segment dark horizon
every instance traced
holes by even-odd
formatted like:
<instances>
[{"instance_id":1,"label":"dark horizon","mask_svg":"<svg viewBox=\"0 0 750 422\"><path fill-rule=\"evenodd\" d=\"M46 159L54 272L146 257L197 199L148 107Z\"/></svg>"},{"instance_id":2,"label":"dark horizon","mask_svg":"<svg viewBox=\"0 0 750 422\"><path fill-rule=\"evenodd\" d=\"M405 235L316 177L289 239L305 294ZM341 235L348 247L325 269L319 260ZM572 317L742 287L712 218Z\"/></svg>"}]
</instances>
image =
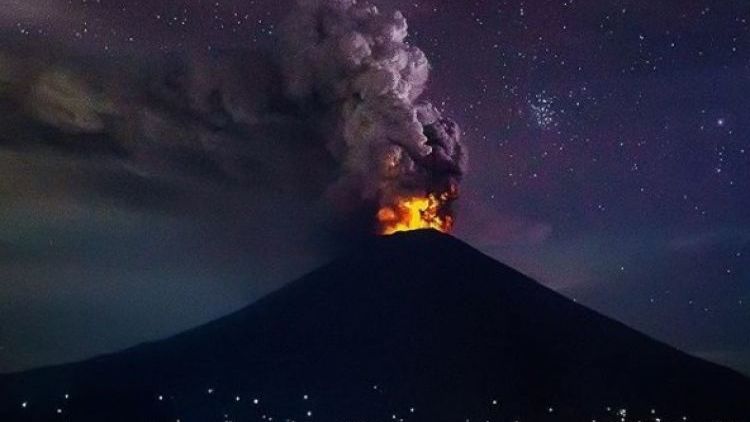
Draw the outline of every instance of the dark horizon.
<instances>
[{"instance_id":1,"label":"dark horizon","mask_svg":"<svg viewBox=\"0 0 750 422\"><path fill-rule=\"evenodd\" d=\"M475 249L472 245L467 243L450 233L446 233L434 228L419 228L413 230L396 232L391 234L373 234L359 237L359 243L355 249L350 249L341 253L327 262L300 275L299 279L304 279L322 271L342 260L349 259L353 256L361 255L366 251L375 248L384 248L381 245L413 242L427 245L423 239L432 239L436 244L446 242L441 237L453 239L469 249ZM254 301L247 303L239 309L218 317L213 320L205 321L174 334L133 345L126 348L67 362L57 362L47 365L2 373L0 375L22 375L28 372L53 369L83 362L95 361L112 354L116 355L122 352L126 352L133 348L137 349L153 342L160 342L167 341L204 327L213 325L218 322L244 312L255 303L274 296L291 287L299 278L283 284ZM745 376L750 382L750 374L717 362L712 362ZM507 266L508 269L516 272L543 287L543 284L517 269ZM611 318L627 327L627 323L605 315L590 309L595 313L605 318ZM680 351L699 359L712 360L675 348ZM661 343L659 339L644 334L648 339ZM496 261L501 265L508 266L502 262ZM488 255L484 255L488 258L495 259ZM433 251L431 255L437 255Z\"/></svg>"},{"instance_id":2,"label":"dark horizon","mask_svg":"<svg viewBox=\"0 0 750 422\"><path fill-rule=\"evenodd\" d=\"M80 363L0 377L0 418L22 421L57 420L61 415L75 421L183 420L187 422L221 420L394 420L417 421L500 420L566 421L587 420L638 420L743 421L749 410L750 379L723 367L687 355L574 302L457 239L434 230L418 230L374 238L319 269L305 275L259 301L229 315L173 337Z\"/></svg>"}]
</instances>

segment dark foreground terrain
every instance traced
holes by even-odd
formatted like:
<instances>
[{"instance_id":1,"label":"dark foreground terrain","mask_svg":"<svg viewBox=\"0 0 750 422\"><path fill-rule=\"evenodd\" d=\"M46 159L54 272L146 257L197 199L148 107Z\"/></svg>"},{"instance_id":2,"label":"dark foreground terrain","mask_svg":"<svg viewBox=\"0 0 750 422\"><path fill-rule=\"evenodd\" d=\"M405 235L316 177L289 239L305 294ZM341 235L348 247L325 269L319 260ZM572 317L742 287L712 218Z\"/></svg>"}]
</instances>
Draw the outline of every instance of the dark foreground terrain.
<instances>
[{"instance_id":1,"label":"dark foreground terrain","mask_svg":"<svg viewBox=\"0 0 750 422\"><path fill-rule=\"evenodd\" d=\"M91 360L0 377L0 421L205 421L304 420L329 422L406 420L411 421L621 421L750 421L750 380L730 370L687 355L564 298L449 236L428 230L375 239L369 245L325 266L236 313L171 338Z\"/></svg>"}]
</instances>

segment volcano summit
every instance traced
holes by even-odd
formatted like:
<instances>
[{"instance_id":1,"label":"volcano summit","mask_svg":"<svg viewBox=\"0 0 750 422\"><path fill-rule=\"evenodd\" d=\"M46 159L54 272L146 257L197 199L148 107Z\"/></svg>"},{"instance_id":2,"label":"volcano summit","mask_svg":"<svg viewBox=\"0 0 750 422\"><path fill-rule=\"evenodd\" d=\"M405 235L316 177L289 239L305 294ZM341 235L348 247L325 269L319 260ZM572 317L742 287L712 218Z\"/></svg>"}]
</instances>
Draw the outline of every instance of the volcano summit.
<instances>
[{"instance_id":1,"label":"volcano summit","mask_svg":"<svg viewBox=\"0 0 750 422\"><path fill-rule=\"evenodd\" d=\"M750 415L750 381L737 373L687 355L575 303L447 235L429 229L373 239L369 244L311 273L238 312L171 338L83 362L0 376L0 421L241 421L264 420L373 421L392 420L415 421L638 421L746 421Z\"/></svg>"}]
</instances>

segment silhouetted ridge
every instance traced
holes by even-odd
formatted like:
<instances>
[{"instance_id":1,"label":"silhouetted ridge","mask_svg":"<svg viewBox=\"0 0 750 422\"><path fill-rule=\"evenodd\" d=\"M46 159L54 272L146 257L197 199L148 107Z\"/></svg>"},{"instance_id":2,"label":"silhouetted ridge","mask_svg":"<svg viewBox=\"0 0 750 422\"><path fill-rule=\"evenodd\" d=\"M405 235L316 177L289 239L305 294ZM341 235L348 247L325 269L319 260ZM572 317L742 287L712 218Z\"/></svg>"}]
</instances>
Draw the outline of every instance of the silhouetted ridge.
<instances>
[{"instance_id":1,"label":"silhouetted ridge","mask_svg":"<svg viewBox=\"0 0 750 422\"><path fill-rule=\"evenodd\" d=\"M113 420L186 421L260 420L264 414L277 420L362 421L403 420L428 422L475 420L567 421L620 420L624 408L630 420L681 420L684 415L691 421L746 421L750 412L750 384L747 379L729 370L689 356L569 300L448 235L426 230L380 237L233 314L168 339L80 363L26 372L0 378L0 420L57 420L56 408L75 421Z\"/></svg>"}]
</instances>

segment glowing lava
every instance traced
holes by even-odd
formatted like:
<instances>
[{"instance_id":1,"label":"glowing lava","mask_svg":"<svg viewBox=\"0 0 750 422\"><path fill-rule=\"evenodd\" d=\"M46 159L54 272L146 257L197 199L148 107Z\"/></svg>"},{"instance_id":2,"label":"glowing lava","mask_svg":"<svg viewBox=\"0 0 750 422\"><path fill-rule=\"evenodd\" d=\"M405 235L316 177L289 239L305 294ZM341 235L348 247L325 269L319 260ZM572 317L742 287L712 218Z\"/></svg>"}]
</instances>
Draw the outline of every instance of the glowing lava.
<instances>
[{"instance_id":1,"label":"glowing lava","mask_svg":"<svg viewBox=\"0 0 750 422\"><path fill-rule=\"evenodd\" d=\"M381 235L388 235L399 232L423 229L434 229L444 232L450 232L453 226L453 217L446 212L449 203L455 199L455 191L438 194L429 194L425 196L418 196L400 197L396 199L395 204L380 208L377 215Z\"/></svg>"}]
</instances>

